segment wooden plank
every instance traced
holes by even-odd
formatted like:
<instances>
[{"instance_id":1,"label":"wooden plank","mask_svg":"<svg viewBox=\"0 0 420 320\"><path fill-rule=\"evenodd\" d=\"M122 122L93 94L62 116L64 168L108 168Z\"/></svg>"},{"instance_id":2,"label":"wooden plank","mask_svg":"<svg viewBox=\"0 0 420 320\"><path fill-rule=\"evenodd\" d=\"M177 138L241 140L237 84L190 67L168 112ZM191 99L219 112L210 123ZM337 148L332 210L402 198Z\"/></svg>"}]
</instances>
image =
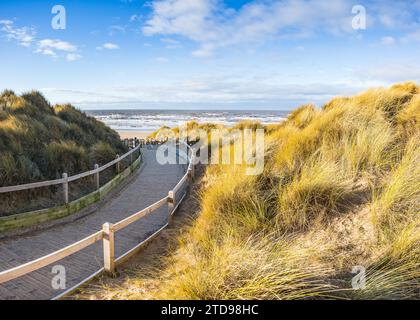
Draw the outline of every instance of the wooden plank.
<instances>
[{"instance_id":1,"label":"wooden plank","mask_svg":"<svg viewBox=\"0 0 420 320\"><path fill-rule=\"evenodd\" d=\"M87 247L103 238L104 232L100 231L65 248L39 259L30 262L23 265L0 273L0 283L14 279L23 275L39 269L54 262L62 259L74 253ZM139 250L157 234L167 226L167 224L160 228L145 240L136 245L136 234L138 230L135 223L133 227L136 232L128 234L126 239L120 239L119 246L124 251L132 247L116 260L113 256L115 253L115 248L108 248L108 269L112 271L112 262L116 263L124 260ZM175 192L174 191L166 197L154 203L148 207L114 224L114 232L126 227L145 216L161 207L166 203L172 205L172 209L168 209L171 216L176 211L175 202L169 203L169 198L174 199ZM90 253L90 249L97 248L93 251L100 250L99 246L89 247L89 253L80 252L81 256L76 255L70 258L72 269L80 274L73 283L81 283L80 280L87 276L86 271L84 274L82 263L85 262L92 267L93 263L88 259L94 257ZM35 279L28 279L22 278L23 291L19 290L16 293L16 298L25 296L24 291L29 289L30 295L44 296L49 294L39 287L36 286ZM182 187L188 177L188 171L177 184L177 190ZM152 192L148 192L149 188L143 189L144 197L152 198L156 195ZM38 275L43 276L44 270L40 270L29 277L38 277ZM95 230L95 223L89 223L86 229L91 229ZM161 168L154 168L154 174L161 174ZM184 200L185 193L178 202L177 206ZM83 242L90 239L91 243L85 243L83 246ZM118 213L118 216L125 216L121 213ZM145 221L147 221L152 216L148 216ZM98 239L91 239L97 235ZM148 182L143 180L143 183L149 184ZM147 228L141 232L147 232ZM110 245L114 241L108 241ZM12 282L6 285L17 283ZM82 231L79 229L78 234ZM161 186L161 183L156 184ZM62 254L59 256L56 254Z\"/></svg>"},{"instance_id":2,"label":"wooden plank","mask_svg":"<svg viewBox=\"0 0 420 320\"><path fill-rule=\"evenodd\" d=\"M103 238L103 231L99 231L69 246L50 254L40 258L27 263L5 271L0 272L0 284L14 279L26 274L42 268L50 264L62 259L95 243Z\"/></svg>"},{"instance_id":3,"label":"wooden plank","mask_svg":"<svg viewBox=\"0 0 420 320\"><path fill-rule=\"evenodd\" d=\"M1 187L0 189L0 193L4 193L18 191L43 187L61 184L64 182L64 179L59 179L55 180L52 180L39 182L27 184L13 186Z\"/></svg>"},{"instance_id":4,"label":"wooden plank","mask_svg":"<svg viewBox=\"0 0 420 320\"><path fill-rule=\"evenodd\" d=\"M114 228L115 232L120 230L126 227L132 223L136 221L150 213L154 211L162 206L167 203L167 201L168 197L165 197L146 208L130 216L129 217L114 224Z\"/></svg>"}]
</instances>

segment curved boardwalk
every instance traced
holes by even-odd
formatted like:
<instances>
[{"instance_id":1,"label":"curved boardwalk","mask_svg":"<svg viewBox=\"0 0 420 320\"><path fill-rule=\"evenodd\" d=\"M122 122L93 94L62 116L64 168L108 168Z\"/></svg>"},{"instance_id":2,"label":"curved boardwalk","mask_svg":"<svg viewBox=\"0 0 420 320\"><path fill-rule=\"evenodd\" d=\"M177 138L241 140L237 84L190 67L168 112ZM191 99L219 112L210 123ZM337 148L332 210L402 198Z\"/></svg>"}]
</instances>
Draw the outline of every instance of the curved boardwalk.
<instances>
[{"instance_id":1,"label":"curved boardwalk","mask_svg":"<svg viewBox=\"0 0 420 320\"><path fill-rule=\"evenodd\" d=\"M155 148L149 147L142 150L144 158L144 166L141 171L128 186L95 212L79 220L28 235L0 241L0 271L6 270L50 253L69 245L101 229L103 223L108 222L114 223L127 217L166 196L182 177L185 169L183 165L160 165L155 161ZM55 276L52 272L53 266L61 265L65 267L66 273L66 289L70 288L98 270L103 266L103 260L102 241L91 246L62 260L44 268L9 282L0 284L0 299L51 299L66 290L55 290L52 286L52 281ZM118 257L145 239L166 223L168 211L165 206L116 233L115 238L115 255Z\"/></svg>"}]
</instances>

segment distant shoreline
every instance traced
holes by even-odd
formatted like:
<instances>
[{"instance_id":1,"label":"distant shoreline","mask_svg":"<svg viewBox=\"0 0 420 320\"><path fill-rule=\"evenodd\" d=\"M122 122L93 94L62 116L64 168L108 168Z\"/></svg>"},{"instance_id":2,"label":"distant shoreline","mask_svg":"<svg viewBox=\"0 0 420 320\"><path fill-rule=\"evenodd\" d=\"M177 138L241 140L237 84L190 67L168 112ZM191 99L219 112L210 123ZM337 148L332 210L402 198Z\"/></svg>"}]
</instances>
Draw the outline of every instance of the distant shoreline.
<instances>
[{"instance_id":1,"label":"distant shoreline","mask_svg":"<svg viewBox=\"0 0 420 320\"><path fill-rule=\"evenodd\" d=\"M149 131L133 130L116 130L120 136L122 140L127 139L133 138L144 139L148 137L153 131Z\"/></svg>"},{"instance_id":2,"label":"distant shoreline","mask_svg":"<svg viewBox=\"0 0 420 320\"><path fill-rule=\"evenodd\" d=\"M156 110L155 111L135 110L119 110L111 111L100 110L87 113L101 121L113 129L121 133L121 137L144 137L164 126L167 126L171 128L180 126L190 121L197 121L201 123L213 123L222 124L226 126L233 126L241 121L256 121L265 125L283 122L291 112L287 111L263 111L259 110L249 111L200 111L202 110L188 111Z\"/></svg>"}]
</instances>

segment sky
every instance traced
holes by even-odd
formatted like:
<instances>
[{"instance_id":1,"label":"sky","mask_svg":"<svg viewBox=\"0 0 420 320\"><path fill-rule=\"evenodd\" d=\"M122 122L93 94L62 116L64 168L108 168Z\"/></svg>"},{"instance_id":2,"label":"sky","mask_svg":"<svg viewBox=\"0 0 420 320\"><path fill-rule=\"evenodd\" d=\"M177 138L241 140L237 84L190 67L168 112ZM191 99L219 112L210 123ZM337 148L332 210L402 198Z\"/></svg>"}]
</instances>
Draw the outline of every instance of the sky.
<instances>
[{"instance_id":1,"label":"sky","mask_svg":"<svg viewBox=\"0 0 420 320\"><path fill-rule=\"evenodd\" d=\"M0 0L0 90L8 88L20 93L34 89L40 91L53 103L71 103L83 109L270 109L289 110L305 103L321 104L338 95L351 95L371 87L388 86L394 83L410 80L420 82L420 0L397 1L363 0L279 0L275 1L191 0L159 0L155 1L127 0L64 0L58 1Z\"/></svg>"}]
</instances>

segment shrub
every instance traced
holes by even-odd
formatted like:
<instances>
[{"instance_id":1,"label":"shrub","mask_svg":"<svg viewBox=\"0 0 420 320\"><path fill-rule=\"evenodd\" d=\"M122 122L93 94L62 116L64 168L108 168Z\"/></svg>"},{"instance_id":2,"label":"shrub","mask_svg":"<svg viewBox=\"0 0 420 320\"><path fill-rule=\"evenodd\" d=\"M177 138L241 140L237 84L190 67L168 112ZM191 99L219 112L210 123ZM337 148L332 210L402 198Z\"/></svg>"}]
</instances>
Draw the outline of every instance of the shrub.
<instances>
[{"instance_id":1,"label":"shrub","mask_svg":"<svg viewBox=\"0 0 420 320\"><path fill-rule=\"evenodd\" d=\"M45 115L53 112L52 108L48 101L46 99L40 92L36 91L32 91L24 94L23 93L22 98L33 106L35 106L42 115Z\"/></svg>"},{"instance_id":2,"label":"shrub","mask_svg":"<svg viewBox=\"0 0 420 320\"><path fill-rule=\"evenodd\" d=\"M15 160L11 154L7 152L0 154L0 178L1 183L3 186L10 185L14 182L18 173Z\"/></svg>"},{"instance_id":3,"label":"shrub","mask_svg":"<svg viewBox=\"0 0 420 320\"><path fill-rule=\"evenodd\" d=\"M18 96L9 90L5 90L0 97L0 105L3 104L5 108L1 113L0 120L0 148L4 157L4 165L3 174L8 176L8 183L13 184L27 183L35 181L54 179L60 177L62 173L74 174L93 168L94 161L109 161L114 159L117 153L123 154L128 150L119 138L118 134L100 122L80 111L70 105L58 105L53 108L41 93L35 91ZM16 162L15 167L10 166L10 154ZM95 157L91 158L92 151L98 150ZM10 172L13 167L14 173Z\"/></svg>"},{"instance_id":4,"label":"shrub","mask_svg":"<svg viewBox=\"0 0 420 320\"><path fill-rule=\"evenodd\" d=\"M60 178L64 172L70 174L68 175L73 175L79 172L87 171L89 169L88 165L87 156L85 151L82 147L78 146L73 142L60 141L62 142L52 142L46 146L45 151L46 166L44 169L48 174L48 176L53 176L57 178Z\"/></svg>"},{"instance_id":5,"label":"shrub","mask_svg":"<svg viewBox=\"0 0 420 320\"><path fill-rule=\"evenodd\" d=\"M116 155L115 150L108 143L104 142L99 142L92 146L92 147L90 151L90 162L96 164L103 165L115 159Z\"/></svg>"}]
</instances>

